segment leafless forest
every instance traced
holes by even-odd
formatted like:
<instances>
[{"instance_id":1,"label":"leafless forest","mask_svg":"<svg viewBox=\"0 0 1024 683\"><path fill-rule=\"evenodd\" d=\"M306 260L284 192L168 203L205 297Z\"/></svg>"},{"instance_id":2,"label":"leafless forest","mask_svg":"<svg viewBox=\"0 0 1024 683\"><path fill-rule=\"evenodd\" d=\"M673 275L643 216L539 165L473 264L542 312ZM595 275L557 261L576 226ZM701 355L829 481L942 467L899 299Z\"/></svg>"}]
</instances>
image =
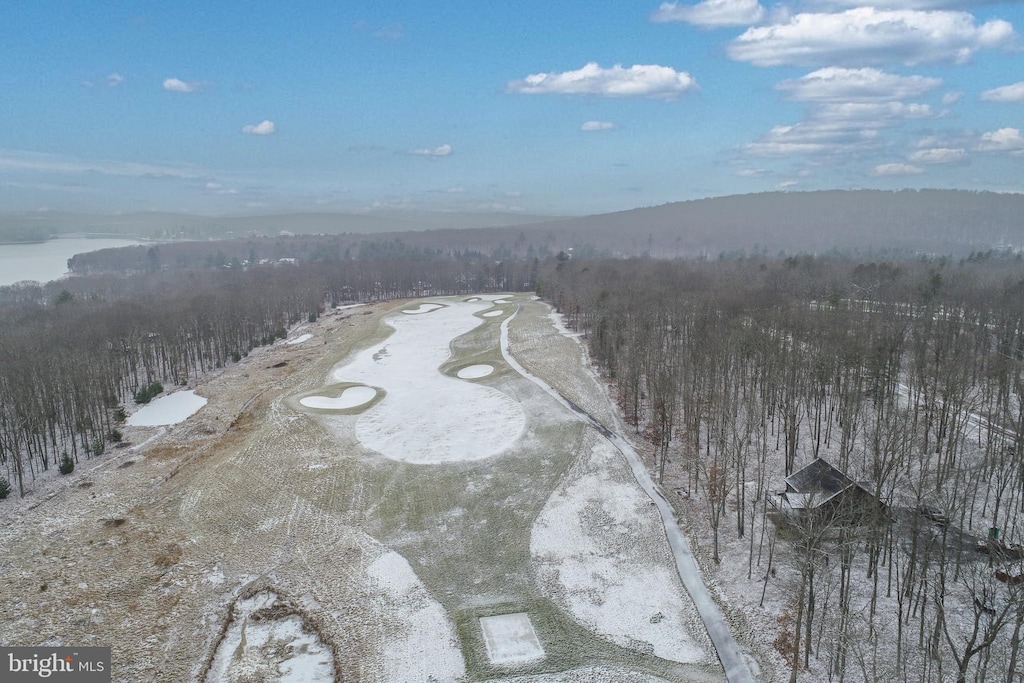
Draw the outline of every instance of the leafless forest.
<instances>
[{"instance_id":1,"label":"leafless forest","mask_svg":"<svg viewBox=\"0 0 1024 683\"><path fill-rule=\"evenodd\" d=\"M0 471L21 495L66 452L74 459L98 458L118 440L119 409L150 383L182 384L283 336L287 327L341 303L440 294L535 289L583 335L595 363L612 384L636 438L649 444L656 477L682 491L710 539L713 562L741 563L742 574L782 601L773 646L792 680L1018 681L1024 589L1020 546L1024 488L1024 270L1019 257L990 251L965 258L874 262L807 256L705 260L589 260L562 253L542 260L443 254L273 264L221 263L185 271L154 263L129 276L90 275L44 286L24 285L0 289ZM783 514L776 494L786 477L818 457L826 458L884 504L851 521L843 517Z\"/></svg>"},{"instance_id":2,"label":"leafless forest","mask_svg":"<svg viewBox=\"0 0 1024 683\"><path fill-rule=\"evenodd\" d=\"M565 260L548 263L540 278L543 292L588 339L593 358L614 381L624 415L653 446L654 466L660 480L674 479L691 494L711 535L715 563L727 538L749 577L764 575L768 587L776 538L798 580L781 587L785 604L775 645L789 664L791 682L809 667L828 680L1017 681L1024 598L1019 544L1024 493L1024 376L1024 281L1019 260L975 256L956 265L943 260L868 264L804 256L772 262L746 260L699 263ZM886 505L850 520L814 515L783 518L772 497L784 478L816 457L826 457Z\"/></svg>"}]
</instances>

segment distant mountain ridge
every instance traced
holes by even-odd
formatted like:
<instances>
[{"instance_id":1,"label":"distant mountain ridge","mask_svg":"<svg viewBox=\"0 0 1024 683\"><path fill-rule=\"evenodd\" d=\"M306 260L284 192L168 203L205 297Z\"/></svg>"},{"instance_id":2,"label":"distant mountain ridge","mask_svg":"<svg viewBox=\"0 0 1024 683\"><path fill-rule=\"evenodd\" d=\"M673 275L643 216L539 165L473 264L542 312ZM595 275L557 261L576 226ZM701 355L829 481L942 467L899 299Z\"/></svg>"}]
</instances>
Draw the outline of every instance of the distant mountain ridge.
<instances>
[{"instance_id":1,"label":"distant mountain ridge","mask_svg":"<svg viewBox=\"0 0 1024 683\"><path fill-rule=\"evenodd\" d=\"M528 253L552 253L572 247L576 253L625 257L646 255L657 257L717 257L722 254L860 252L914 254L960 255L997 248L1024 249L1024 195L954 190L834 190L803 192L772 192L691 200L618 212L514 226L459 230L436 230L418 233L383 233L372 236L376 239L400 239L408 245L424 248L471 249L488 253L495 249L521 257L530 244L535 248Z\"/></svg>"},{"instance_id":2,"label":"distant mountain ridge","mask_svg":"<svg viewBox=\"0 0 1024 683\"><path fill-rule=\"evenodd\" d=\"M5 229L45 220L54 233L87 232L173 240L247 240L251 235L312 234L339 236L332 244L343 251L369 241L398 241L410 247L443 251L472 250L502 258L541 256L572 248L579 255L679 257L717 257L722 254L860 252L918 253L960 255L997 248L1024 249L1024 195L954 190L837 190L805 192L773 192L700 199L575 218L551 218L510 214L425 213L369 214L302 213L260 216L218 217L147 213L100 217L77 214L44 214L28 217L0 216L0 241Z\"/></svg>"},{"instance_id":3,"label":"distant mountain ridge","mask_svg":"<svg viewBox=\"0 0 1024 683\"><path fill-rule=\"evenodd\" d=\"M207 216L168 212L139 212L111 215L48 211L28 214L0 214L0 241L38 241L70 234L122 236L156 239L220 239L258 234L272 236L284 232L296 234L320 234L410 232L443 228L452 229L499 227L549 220L546 216L512 213L435 212L413 212L335 213L327 212L232 216Z\"/></svg>"},{"instance_id":4,"label":"distant mountain ridge","mask_svg":"<svg viewBox=\"0 0 1024 683\"><path fill-rule=\"evenodd\" d=\"M838 190L807 192L774 192L702 199L572 219L518 228L528 233L554 231L556 235L569 235L599 250L609 250L625 256L649 253L653 256L714 256L731 251L800 252L822 253L832 250L898 250L924 253L955 254L1000 247L1024 248L1024 194L1006 194L952 190L906 190L900 191Z\"/></svg>"}]
</instances>

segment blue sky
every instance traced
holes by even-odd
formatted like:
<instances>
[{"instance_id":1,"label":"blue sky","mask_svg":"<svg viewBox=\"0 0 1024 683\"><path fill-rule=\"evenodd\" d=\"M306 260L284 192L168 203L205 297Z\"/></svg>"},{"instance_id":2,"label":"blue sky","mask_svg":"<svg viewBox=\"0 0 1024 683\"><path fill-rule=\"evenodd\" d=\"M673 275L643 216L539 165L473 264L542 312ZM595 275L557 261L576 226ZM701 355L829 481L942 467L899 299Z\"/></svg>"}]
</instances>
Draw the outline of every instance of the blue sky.
<instances>
[{"instance_id":1,"label":"blue sky","mask_svg":"<svg viewBox=\"0 0 1024 683\"><path fill-rule=\"evenodd\" d=\"M156 210L219 214L319 211L368 212L398 210L505 211L554 215L597 213L701 197L772 190L929 187L1024 192L1024 3L957 0L803 0L782 4L743 0L706 0L702 3L616 2L421 3L299 2L35 2L6 5L0 28L0 211L70 210L112 212Z\"/></svg>"}]
</instances>

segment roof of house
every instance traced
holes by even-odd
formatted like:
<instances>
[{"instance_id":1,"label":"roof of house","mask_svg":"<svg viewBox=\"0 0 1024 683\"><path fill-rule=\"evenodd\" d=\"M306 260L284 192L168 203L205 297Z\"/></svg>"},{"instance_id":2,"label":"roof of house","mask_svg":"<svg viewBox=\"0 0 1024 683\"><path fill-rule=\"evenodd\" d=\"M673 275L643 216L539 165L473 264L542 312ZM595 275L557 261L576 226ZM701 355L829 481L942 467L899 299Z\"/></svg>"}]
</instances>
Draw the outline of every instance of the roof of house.
<instances>
[{"instance_id":1,"label":"roof of house","mask_svg":"<svg viewBox=\"0 0 1024 683\"><path fill-rule=\"evenodd\" d=\"M793 490L785 492L784 496L791 507L798 509L815 508L827 502L841 493L854 487L859 487L867 491L862 485L855 481L823 459L817 458L785 479L786 484Z\"/></svg>"},{"instance_id":2,"label":"roof of house","mask_svg":"<svg viewBox=\"0 0 1024 683\"><path fill-rule=\"evenodd\" d=\"M857 483L822 458L817 458L785 479L786 483L797 493L815 493L833 495L842 491Z\"/></svg>"}]
</instances>

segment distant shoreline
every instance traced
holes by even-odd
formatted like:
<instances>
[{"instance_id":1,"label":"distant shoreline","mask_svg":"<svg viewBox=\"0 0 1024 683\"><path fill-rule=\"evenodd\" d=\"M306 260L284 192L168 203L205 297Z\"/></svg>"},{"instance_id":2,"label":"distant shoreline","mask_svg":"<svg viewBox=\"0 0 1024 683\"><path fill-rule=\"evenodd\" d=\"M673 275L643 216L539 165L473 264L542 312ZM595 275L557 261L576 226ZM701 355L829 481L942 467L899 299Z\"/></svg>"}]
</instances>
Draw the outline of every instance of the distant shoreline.
<instances>
[{"instance_id":1,"label":"distant shoreline","mask_svg":"<svg viewBox=\"0 0 1024 683\"><path fill-rule=\"evenodd\" d=\"M0 240L0 246L12 246L38 244L42 244L67 239L118 239L132 241L160 243L152 238L126 234L116 233L62 233L60 234L51 236L45 239L32 239L20 241Z\"/></svg>"}]
</instances>

